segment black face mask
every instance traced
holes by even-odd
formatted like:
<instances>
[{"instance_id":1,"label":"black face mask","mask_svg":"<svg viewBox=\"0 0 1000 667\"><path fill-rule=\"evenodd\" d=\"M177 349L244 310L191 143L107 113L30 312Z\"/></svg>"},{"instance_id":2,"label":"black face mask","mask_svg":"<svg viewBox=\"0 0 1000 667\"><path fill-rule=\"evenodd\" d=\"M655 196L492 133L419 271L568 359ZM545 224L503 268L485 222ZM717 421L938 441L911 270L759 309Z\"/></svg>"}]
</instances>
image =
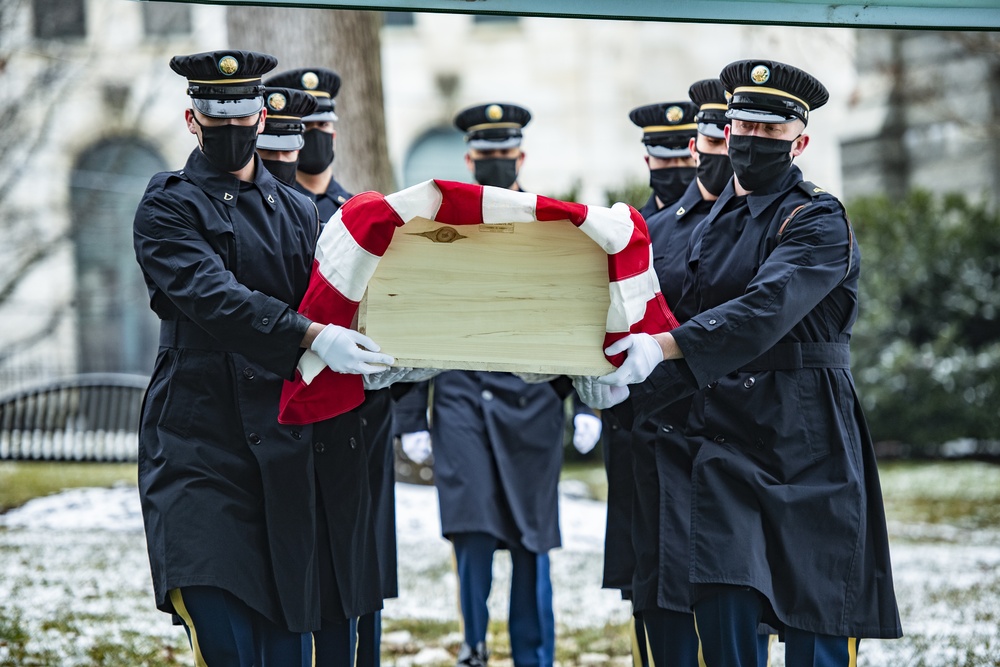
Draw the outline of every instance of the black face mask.
<instances>
[{"instance_id":1,"label":"black face mask","mask_svg":"<svg viewBox=\"0 0 1000 667\"><path fill-rule=\"evenodd\" d=\"M728 154L715 154L699 152L699 164L697 168L697 178L702 185L710 194L717 196L721 194L734 172L731 161Z\"/></svg>"},{"instance_id":2,"label":"black face mask","mask_svg":"<svg viewBox=\"0 0 1000 667\"><path fill-rule=\"evenodd\" d=\"M696 168L692 167L669 167L650 170L650 186L656 195L664 205L668 205L678 200L684 193L688 186L695 177Z\"/></svg>"},{"instance_id":3,"label":"black face mask","mask_svg":"<svg viewBox=\"0 0 1000 667\"><path fill-rule=\"evenodd\" d=\"M317 129L310 129L303 134L304 145L299 154L298 169L309 174L318 174L324 171L334 160L333 134Z\"/></svg>"},{"instance_id":4,"label":"black face mask","mask_svg":"<svg viewBox=\"0 0 1000 667\"><path fill-rule=\"evenodd\" d=\"M747 135L730 135L729 154L735 175L743 188L751 192L762 188L771 183L785 173L792 163L791 152L794 140L783 140Z\"/></svg>"},{"instance_id":5,"label":"black face mask","mask_svg":"<svg viewBox=\"0 0 1000 667\"><path fill-rule=\"evenodd\" d=\"M517 158L489 158L474 160L474 177L478 184L498 187L506 189L515 183L517 178Z\"/></svg>"},{"instance_id":6,"label":"black face mask","mask_svg":"<svg viewBox=\"0 0 1000 667\"><path fill-rule=\"evenodd\" d=\"M256 146L258 122L248 125L241 125L229 124L217 126L204 126L194 117L195 122L201 128L202 150L209 162L222 171L235 173L247 165L253 157Z\"/></svg>"},{"instance_id":7,"label":"black face mask","mask_svg":"<svg viewBox=\"0 0 1000 667\"><path fill-rule=\"evenodd\" d=\"M294 185L296 180L296 173L298 165L297 161L287 162L275 160L268 160L262 158L262 162L267 170L277 179L288 185Z\"/></svg>"}]
</instances>

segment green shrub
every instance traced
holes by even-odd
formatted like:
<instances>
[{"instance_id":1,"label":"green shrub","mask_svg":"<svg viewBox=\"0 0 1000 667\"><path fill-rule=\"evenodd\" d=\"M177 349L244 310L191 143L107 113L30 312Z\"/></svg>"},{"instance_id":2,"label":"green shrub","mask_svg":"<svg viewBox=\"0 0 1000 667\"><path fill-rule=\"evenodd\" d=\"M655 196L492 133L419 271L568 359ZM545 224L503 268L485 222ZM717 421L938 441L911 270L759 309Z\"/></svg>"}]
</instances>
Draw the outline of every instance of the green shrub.
<instances>
[{"instance_id":1,"label":"green shrub","mask_svg":"<svg viewBox=\"0 0 1000 667\"><path fill-rule=\"evenodd\" d=\"M969 202L962 194L935 195L916 190L899 202L882 197L861 198L847 207L862 251L859 318L854 328L853 363L859 390L875 440L892 440L929 448L957 438L1000 439L1000 217L986 205Z\"/></svg>"}]
</instances>

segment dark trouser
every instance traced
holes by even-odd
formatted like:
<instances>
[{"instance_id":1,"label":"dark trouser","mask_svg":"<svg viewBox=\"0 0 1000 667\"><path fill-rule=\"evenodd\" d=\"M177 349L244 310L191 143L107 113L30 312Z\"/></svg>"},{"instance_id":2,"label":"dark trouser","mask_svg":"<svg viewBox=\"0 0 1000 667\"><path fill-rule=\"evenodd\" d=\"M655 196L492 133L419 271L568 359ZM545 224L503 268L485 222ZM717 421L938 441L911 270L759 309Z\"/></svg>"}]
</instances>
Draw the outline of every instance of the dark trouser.
<instances>
[{"instance_id":1,"label":"dark trouser","mask_svg":"<svg viewBox=\"0 0 1000 667\"><path fill-rule=\"evenodd\" d=\"M178 616L182 619L194 654L196 667L310 667L313 663L313 638L311 633L293 633L276 625L223 589L199 586L170 590L170 597Z\"/></svg>"},{"instance_id":2,"label":"dark trouser","mask_svg":"<svg viewBox=\"0 0 1000 667\"><path fill-rule=\"evenodd\" d=\"M638 612L644 620L649 651L651 667L700 667L699 658L699 641L693 614L663 609L655 609ZM769 663L769 645L770 635L758 634L756 638L757 652L757 667L767 667Z\"/></svg>"},{"instance_id":3,"label":"dark trouser","mask_svg":"<svg viewBox=\"0 0 1000 667\"><path fill-rule=\"evenodd\" d=\"M351 620L352 629L351 638L356 647L354 651L356 658L355 667L378 667L380 663L381 617L381 612L377 611Z\"/></svg>"},{"instance_id":4,"label":"dark trouser","mask_svg":"<svg viewBox=\"0 0 1000 667\"><path fill-rule=\"evenodd\" d=\"M763 607L760 595L752 589L734 586L722 588L697 602L694 607L694 616L706 667L756 667L760 660L760 637L757 633ZM858 639L854 638L818 634L787 627L784 632L786 667L856 667Z\"/></svg>"},{"instance_id":5,"label":"dark trouser","mask_svg":"<svg viewBox=\"0 0 1000 667\"><path fill-rule=\"evenodd\" d=\"M552 667L554 660L555 636L548 554L536 554L519 547L511 548L512 572L509 618L508 624L513 662L516 667ZM498 539L486 533L457 533L449 536L454 545L459 582L459 595L464 627L465 642L472 647L486 640L489 619L487 603L492 584L493 553L499 546Z\"/></svg>"}]
</instances>

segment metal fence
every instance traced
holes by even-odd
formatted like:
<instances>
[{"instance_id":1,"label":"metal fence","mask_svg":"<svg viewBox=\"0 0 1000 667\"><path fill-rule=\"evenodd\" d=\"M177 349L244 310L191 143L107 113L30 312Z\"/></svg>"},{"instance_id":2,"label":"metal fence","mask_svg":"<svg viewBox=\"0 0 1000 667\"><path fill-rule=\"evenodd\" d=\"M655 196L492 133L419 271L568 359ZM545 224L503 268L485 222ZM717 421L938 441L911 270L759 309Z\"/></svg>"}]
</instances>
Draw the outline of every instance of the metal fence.
<instances>
[{"instance_id":1,"label":"metal fence","mask_svg":"<svg viewBox=\"0 0 1000 667\"><path fill-rule=\"evenodd\" d=\"M131 461L135 461L137 453L137 436L141 403L149 378L141 375L114 373L96 373L71 376L30 388L24 388L0 397L0 460Z\"/></svg>"}]
</instances>

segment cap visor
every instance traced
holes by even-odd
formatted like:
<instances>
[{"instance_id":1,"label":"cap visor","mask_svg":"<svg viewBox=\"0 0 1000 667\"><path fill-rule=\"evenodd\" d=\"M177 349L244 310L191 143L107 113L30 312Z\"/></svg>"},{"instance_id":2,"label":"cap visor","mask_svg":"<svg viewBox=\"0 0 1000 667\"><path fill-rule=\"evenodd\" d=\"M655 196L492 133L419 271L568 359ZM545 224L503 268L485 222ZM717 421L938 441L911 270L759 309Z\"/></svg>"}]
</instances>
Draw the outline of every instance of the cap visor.
<instances>
[{"instance_id":1,"label":"cap visor","mask_svg":"<svg viewBox=\"0 0 1000 667\"><path fill-rule=\"evenodd\" d=\"M691 157L690 152L686 146L679 148L673 148L657 145L646 145L647 151L650 156L660 158L680 158Z\"/></svg>"},{"instance_id":2,"label":"cap visor","mask_svg":"<svg viewBox=\"0 0 1000 667\"><path fill-rule=\"evenodd\" d=\"M267 133L258 135L256 147L259 149L279 151L289 151L300 150L304 145L304 140L301 134L283 135L272 135Z\"/></svg>"},{"instance_id":3,"label":"cap visor","mask_svg":"<svg viewBox=\"0 0 1000 667\"><path fill-rule=\"evenodd\" d=\"M192 98L193 107L206 116L220 118L239 118L253 115L261 111L264 105L263 97L239 99L225 100L198 98Z\"/></svg>"},{"instance_id":4,"label":"cap visor","mask_svg":"<svg viewBox=\"0 0 1000 667\"><path fill-rule=\"evenodd\" d=\"M315 122L338 121L338 116L332 111L325 111L300 118L304 122Z\"/></svg>"},{"instance_id":5,"label":"cap visor","mask_svg":"<svg viewBox=\"0 0 1000 667\"><path fill-rule=\"evenodd\" d=\"M712 123L698 123L698 132L703 135L715 138L725 138L724 130L722 126Z\"/></svg>"},{"instance_id":6,"label":"cap visor","mask_svg":"<svg viewBox=\"0 0 1000 667\"><path fill-rule=\"evenodd\" d=\"M728 118L751 122L764 123L775 123L782 124L791 122L798 118L795 116L789 116L761 110L741 109L729 109L726 114Z\"/></svg>"},{"instance_id":7,"label":"cap visor","mask_svg":"<svg viewBox=\"0 0 1000 667\"><path fill-rule=\"evenodd\" d=\"M511 137L509 138L497 141L481 139L473 139L468 141L469 148L477 150L503 150L520 146L522 140L521 137Z\"/></svg>"}]
</instances>

